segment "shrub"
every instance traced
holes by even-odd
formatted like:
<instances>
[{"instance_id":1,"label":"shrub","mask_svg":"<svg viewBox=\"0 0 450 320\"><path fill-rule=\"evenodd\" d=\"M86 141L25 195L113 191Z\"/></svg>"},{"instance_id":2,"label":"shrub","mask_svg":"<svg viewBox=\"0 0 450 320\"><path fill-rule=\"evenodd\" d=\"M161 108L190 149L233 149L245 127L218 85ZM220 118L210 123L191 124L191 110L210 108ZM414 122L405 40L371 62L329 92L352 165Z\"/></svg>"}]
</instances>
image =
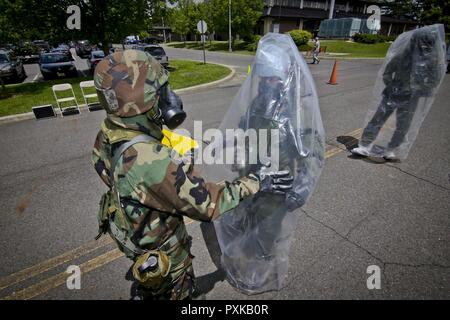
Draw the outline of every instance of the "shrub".
<instances>
[{"instance_id":1,"label":"shrub","mask_svg":"<svg viewBox=\"0 0 450 320\"><path fill-rule=\"evenodd\" d=\"M393 41L391 42L395 41L396 37L397 36L383 36L383 37L385 41L385 42L389 42Z\"/></svg>"},{"instance_id":2,"label":"shrub","mask_svg":"<svg viewBox=\"0 0 450 320\"><path fill-rule=\"evenodd\" d=\"M311 45L307 44L303 45L302 45L298 47L299 51L304 52L308 52L312 50L314 48Z\"/></svg>"},{"instance_id":3,"label":"shrub","mask_svg":"<svg viewBox=\"0 0 450 320\"><path fill-rule=\"evenodd\" d=\"M246 50L251 51L256 51L258 44L261 38L261 36L259 35L254 35L252 39L252 42L248 43L246 47Z\"/></svg>"},{"instance_id":4,"label":"shrub","mask_svg":"<svg viewBox=\"0 0 450 320\"><path fill-rule=\"evenodd\" d=\"M312 38L312 34L310 32L303 30L292 30L287 33L292 37L292 38L294 42L297 46L299 46L307 44L310 39Z\"/></svg>"},{"instance_id":5,"label":"shrub","mask_svg":"<svg viewBox=\"0 0 450 320\"><path fill-rule=\"evenodd\" d=\"M361 43L372 44L376 43L385 42L386 41L386 37L376 34L358 34L358 33L353 36L353 40L356 42Z\"/></svg>"}]
</instances>

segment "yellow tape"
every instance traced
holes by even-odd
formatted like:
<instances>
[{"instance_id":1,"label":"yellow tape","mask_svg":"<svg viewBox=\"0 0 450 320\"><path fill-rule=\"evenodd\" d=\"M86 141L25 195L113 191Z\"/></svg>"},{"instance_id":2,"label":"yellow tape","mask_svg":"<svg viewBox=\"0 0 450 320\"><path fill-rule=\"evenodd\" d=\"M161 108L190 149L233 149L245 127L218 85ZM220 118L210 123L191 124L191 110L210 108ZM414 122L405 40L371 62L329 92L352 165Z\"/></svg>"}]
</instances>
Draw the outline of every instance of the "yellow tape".
<instances>
[{"instance_id":1,"label":"yellow tape","mask_svg":"<svg viewBox=\"0 0 450 320\"><path fill-rule=\"evenodd\" d=\"M164 137L162 141L162 144L173 149L179 153L181 155L185 155L185 154L193 149L197 149L198 148L198 144L195 140L190 138L173 132L165 129L162 130Z\"/></svg>"}]
</instances>

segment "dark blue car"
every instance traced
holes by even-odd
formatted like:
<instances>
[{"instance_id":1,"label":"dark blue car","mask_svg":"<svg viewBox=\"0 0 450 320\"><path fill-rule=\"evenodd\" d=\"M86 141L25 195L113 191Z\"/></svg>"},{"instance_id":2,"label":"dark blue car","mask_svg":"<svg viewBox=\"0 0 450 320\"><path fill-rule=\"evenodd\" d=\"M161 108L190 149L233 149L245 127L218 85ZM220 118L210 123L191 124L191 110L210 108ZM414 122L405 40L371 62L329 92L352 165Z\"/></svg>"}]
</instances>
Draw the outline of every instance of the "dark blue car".
<instances>
[{"instance_id":1,"label":"dark blue car","mask_svg":"<svg viewBox=\"0 0 450 320\"><path fill-rule=\"evenodd\" d=\"M77 77L78 73L74 63L72 56L65 53L53 52L55 53L45 53L40 56L39 64L40 66L40 71L44 79L48 79L58 77Z\"/></svg>"}]
</instances>

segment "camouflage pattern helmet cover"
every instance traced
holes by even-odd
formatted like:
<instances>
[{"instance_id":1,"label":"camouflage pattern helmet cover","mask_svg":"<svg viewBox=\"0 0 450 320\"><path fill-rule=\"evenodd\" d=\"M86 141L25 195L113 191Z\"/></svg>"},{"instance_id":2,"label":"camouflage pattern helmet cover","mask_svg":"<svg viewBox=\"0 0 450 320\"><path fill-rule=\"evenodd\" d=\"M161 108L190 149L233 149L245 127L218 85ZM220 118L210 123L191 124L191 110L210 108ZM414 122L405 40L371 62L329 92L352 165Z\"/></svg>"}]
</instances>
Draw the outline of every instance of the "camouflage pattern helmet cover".
<instances>
[{"instance_id":1,"label":"camouflage pattern helmet cover","mask_svg":"<svg viewBox=\"0 0 450 320\"><path fill-rule=\"evenodd\" d=\"M120 117L130 117L145 113L152 109L156 104L158 100L158 89L168 81L168 74L158 61L146 52L135 50L126 50L124 51L116 52L103 59L97 66L94 73L94 82L101 105L109 114L113 114Z\"/></svg>"}]
</instances>

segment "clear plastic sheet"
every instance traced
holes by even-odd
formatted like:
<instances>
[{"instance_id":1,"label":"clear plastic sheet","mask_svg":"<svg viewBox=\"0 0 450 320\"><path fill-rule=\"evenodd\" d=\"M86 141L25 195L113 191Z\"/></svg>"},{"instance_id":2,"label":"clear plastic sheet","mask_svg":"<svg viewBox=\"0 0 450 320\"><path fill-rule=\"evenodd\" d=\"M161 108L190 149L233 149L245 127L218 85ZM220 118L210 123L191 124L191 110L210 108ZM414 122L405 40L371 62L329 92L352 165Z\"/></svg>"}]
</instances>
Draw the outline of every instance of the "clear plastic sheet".
<instances>
[{"instance_id":1,"label":"clear plastic sheet","mask_svg":"<svg viewBox=\"0 0 450 320\"><path fill-rule=\"evenodd\" d=\"M365 127L359 146L360 150L368 155L378 157L388 157L403 160L407 157L410 149L416 138L422 123L431 107L435 96L444 77L446 68L445 53L445 34L443 25L437 24L406 32L400 35L390 47L385 60L378 74L374 90L374 98L366 118Z\"/></svg>"},{"instance_id":2,"label":"clear plastic sheet","mask_svg":"<svg viewBox=\"0 0 450 320\"><path fill-rule=\"evenodd\" d=\"M233 101L219 128L224 135L223 148L215 152L216 160L234 150L234 161L223 164L206 165L204 169L208 180L218 182L225 180L230 181L256 171L269 164L271 170L289 170L294 177L293 188L287 195L278 195L267 193L259 193L252 197L245 199L237 208L222 215L215 223L216 232L222 253L221 261L230 283L245 294L253 294L271 290L279 290L287 273L289 250L293 232L297 226L298 208L303 206L313 191L322 170L324 162L324 143L325 137L315 85L307 65L289 35L269 33L260 40L253 65L250 72ZM257 140L250 140L246 143L238 142L236 136L226 135L227 130L241 129L247 132L257 130ZM257 152L259 156L256 162L251 159ZM239 151L244 151L245 157L238 157ZM267 155L259 153L262 149L266 149Z\"/></svg>"}]
</instances>

